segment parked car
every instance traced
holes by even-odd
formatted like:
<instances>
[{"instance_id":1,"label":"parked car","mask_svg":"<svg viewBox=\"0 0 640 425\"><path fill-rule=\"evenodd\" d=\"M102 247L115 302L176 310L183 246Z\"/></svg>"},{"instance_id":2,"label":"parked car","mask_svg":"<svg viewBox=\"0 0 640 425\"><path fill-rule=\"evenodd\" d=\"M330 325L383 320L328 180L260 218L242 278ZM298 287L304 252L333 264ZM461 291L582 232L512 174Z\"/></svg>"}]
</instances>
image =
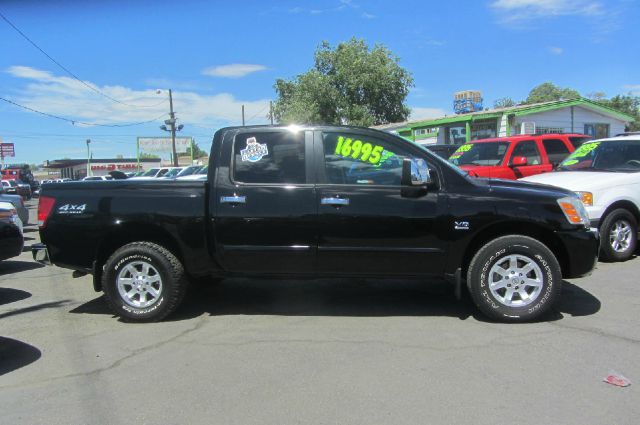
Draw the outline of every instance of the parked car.
<instances>
[{"instance_id":1,"label":"parked car","mask_svg":"<svg viewBox=\"0 0 640 425\"><path fill-rule=\"evenodd\" d=\"M0 202L7 202L11 203L16 210L20 219L24 225L27 225L29 220L29 214L28 210L25 205L22 197L18 195L5 194L3 187L0 187Z\"/></svg>"},{"instance_id":2,"label":"parked car","mask_svg":"<svg viewBox=\"0 0 640 425\"><path fill-rule=\"evenodd\" d=\"M113 177L109 176L87 176L83 178L82 181L102 181L113 180Z\"/></svg>"},{"instance_id":3,"label":"parked car","mask_svg":"<svg viewBox=\"0 0 640 425\"><path fill-rule=\"evenodd\" d=\"M41 242L32 248L34 260L93 275L94 290L102 291L113 312L128 321L158 321L169 315L182 302L188 280L237 276L270 277L387 277L448 278L459 297L465 286L479 309L491 318L513 322L533 320L551 309L559 296L563 279L589 274L596 263L598 234L590 229L585 209L576 195L567 190L528 183L471 178L446 161L401 137L372 129L338 126L284 127L245 126L221 129L214 134L207 181L145 181L119 180L106 185L92 182L44 185L38 208Z\"/></svg>"},{"instance_id":4,"label":"parked car","mask_svg":"<svg viewBox=\"0 0 640 425\"><path fill-rule=\"evenodd\" d=\"M580 145L591 137L579 134L544 134L542 135L522 135L507 137L484 139L472 141L461 146L450 156L449 161L475 177L483 177L509 179L513 180L533 175L549 172Z\"/></svg>"},{"instance_id":5,"label":"parked car","mask_svg":"<svg viewBox=\"0 0 640 425\"><path fill-rule=\"evenodd\" d=\"M175 167L162 167L160 168L152 168L141 174L143 175L130 178L130 180L150 180L162 177L172 169Z\"/></svg>"},{"instance_id":6,"label":"parked car","mask_svg":"<svg viewBox=\"0 0 640 425\"><path fill-rule=\"evenodd\" d=\"M7 194L14 194L22 196L23 198L27 200L31 198L31 189L30 185L19 182L15 180L2 180L2 185L4 189Z\"/></svg>"},{"instance_id":7,"label":"parked car","mask_svg":"<svg viewBox=\"0 0 640 425\"><path fill-rule=\"evenodd\" d=\"M200 170L204 167L201 165L194 165L183 168L178 174L177 174L175 178L178 178L196 174L198 174L199 170Z\"/></svg>"},{"instance_id":8,"label":"parked car","mask_svg":"<svg viewBox=\"0 0 640 425\"><path fill-rule=\"evenodd\" d=\"M636 250L640 218L640 135L635 136L625 136L592 141L585 143L561 163L556 172L526 178L525 181L547 184L571 190L578 194L586 208L592 225L600 230L601 237L600 254L601 258L611 261L623 261L629 259Z\"/></svg>"},{"instance_id":9,"label":"parked car","mask_svg":"<svg viewBox=\"0 0 640 425\"><path fill-rule=\"evenodd\" d=\"M188 175L182 175L177 177L176 179L179 180L184 180L188 181L190 180L194 181L201 180L206 180L208 171L208 165L204 165L206 166L200 166L199 169L192 174Z\"/></svg>"},{"instance_id":10,"label":"parked car","mask_svg":"<svg viewBox=\"0 0 640 425\"><path fill-rule=\"evenodd\" d=\"M179 173L183 170L184 170L184 167L174 167L167 171L161 178L170 179L175 179Z\"/></svg>"},{"instance_id":11,"label":"parked car","mask_svg":"<svg viewBox=\"0 0 640 425\"><path fill-rule=\"evenodd\" d=\"M24 244L24 240L22 230L22 224L13 205L7 202L0 202L0 261L20 255L22 252Z\"/></svg>"}]
</instances>

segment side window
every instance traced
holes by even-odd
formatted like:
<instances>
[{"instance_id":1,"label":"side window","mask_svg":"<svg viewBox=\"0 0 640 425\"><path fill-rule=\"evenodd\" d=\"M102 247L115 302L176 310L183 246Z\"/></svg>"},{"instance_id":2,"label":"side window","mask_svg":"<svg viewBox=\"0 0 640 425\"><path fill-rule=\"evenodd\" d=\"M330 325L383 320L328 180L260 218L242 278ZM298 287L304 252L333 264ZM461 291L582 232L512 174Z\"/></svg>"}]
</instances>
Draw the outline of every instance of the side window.
<instances>
[{"instance_id":1,"label":"side window","mask_svg":"<svg viewBox=\"0 0 640 425\"><path fill-rule=\"evenodd\" d=\"M386 185L399 186L401 182L403 159L411 156L408 151L399 146L395 145L383 140L368 136L344 133L323 133L323 141L325 164L325 170L328 183L335 184L370 185Z\"/></svg>"},{"instance_id":2,"label":"side window","mask_svg":"<svg viewBox=\"0 0 640 425\"><path fill-rule=\"evenodd\" d=\"M541 164L541 158L538 149L534 140L528 140L519 142L514 149L511 156L511 163L516 156L521 156L526 157L527 161L527 165L537 165Z\"/></svg>"},{"instance_id":3,"label":"side window","mask_svg":"<svg viewBox=\"0 0 640 425\"><path fill-rule=\"evenodd\" d=\"M234 142L234 154L233 177L234 181L245 183L299 184L306 183L304 132L295 132L283 131L281 132L266 132L244 133L236 136Z\"/></svg>"},{"instance_id":4,"label":"side window","mask_svg":"<svg viewBox=\"0 0 640 425\"><path fill-rule=\"evenodd\" d=\"M542 142L547 154L549 160L553 165L558 164L569 154L569 150L563 141L559 139L543 139Z\"/></svg>"}]
</instances>

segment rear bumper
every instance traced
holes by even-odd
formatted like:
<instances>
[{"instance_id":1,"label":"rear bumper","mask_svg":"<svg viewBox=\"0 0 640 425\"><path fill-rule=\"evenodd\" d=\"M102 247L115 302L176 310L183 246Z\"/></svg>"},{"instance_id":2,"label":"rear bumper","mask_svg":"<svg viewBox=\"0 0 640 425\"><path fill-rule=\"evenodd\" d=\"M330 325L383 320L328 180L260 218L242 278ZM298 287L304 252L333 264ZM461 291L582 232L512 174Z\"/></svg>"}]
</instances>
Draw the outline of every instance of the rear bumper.
<instances>
[{"instance_id":1,"label":"rear bumper","mask_svg":"<svg viewBox=\"0 0 640 425\"><path fill-rule=\"evenodd\" d=\"M40 243L32 245L32 252L33 258L36 262L47 265L52 265L46 245Z\"/></svg>"},{"instance_id":2,"label":"rear bumper","mask_svg":"<svg viewBox=\"0 0 640 425\"><path fill-rule=\"evenodd\" d=\"M598 258L599 248L599 233L597 228L591 228L572 231L562 231L556 232L564 247L567 255L567 261L563 268L563 278L576 278L590 275L595 267Z\"/></svg>"}]
</instances>

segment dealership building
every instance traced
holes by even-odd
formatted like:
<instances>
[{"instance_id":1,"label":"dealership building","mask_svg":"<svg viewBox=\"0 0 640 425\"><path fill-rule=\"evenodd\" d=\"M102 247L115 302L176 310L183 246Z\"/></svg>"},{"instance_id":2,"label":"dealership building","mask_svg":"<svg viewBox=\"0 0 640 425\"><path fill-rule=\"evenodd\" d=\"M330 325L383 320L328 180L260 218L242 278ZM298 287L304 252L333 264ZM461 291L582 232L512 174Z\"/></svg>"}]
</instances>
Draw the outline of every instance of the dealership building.
<instances>
[{"instance_id":1,"label":"dealership building","mask_svg":"<svg viewBox=\"0 0 640 425\"><path fill-rule=\"evenodd\" d=\"M597 138L602 138L614 136L625 131L625 126L635 118L587 99L572 99L524 105L451 115L433 119L414 121L383 125L376 128L394 133L414 142L427 145L436 144L460 144L473 140L522 134L581 133Z\"/></svg>"},{"instance_id":2,"label":"dealership building","mask_svg":"<svg viewBox=\"0 0 640 425\"><path fill-rule=\"evenodd\" d=\"M91 175L96 176L105 176L111 171L134 172L141 171L145 171L151 168L157 168L161 166L161 158L155 158L122 158L100 159L92 158L89 165ZM59 160L47 161L43 164L43 168L47 170L47 178L51 179L56 178L69 178L74 180L78 180L87 176L88 159L61 159Z\"/></svg>"}]
</instances>

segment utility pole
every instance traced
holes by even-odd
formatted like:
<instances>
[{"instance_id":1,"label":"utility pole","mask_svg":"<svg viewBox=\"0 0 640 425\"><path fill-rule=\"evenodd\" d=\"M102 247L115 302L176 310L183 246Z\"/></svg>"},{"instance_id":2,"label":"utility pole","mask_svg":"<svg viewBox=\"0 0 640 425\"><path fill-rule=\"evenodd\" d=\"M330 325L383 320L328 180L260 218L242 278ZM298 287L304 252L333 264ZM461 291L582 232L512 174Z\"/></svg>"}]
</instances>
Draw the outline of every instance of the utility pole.
<instances>
[{"instance_id":1,"label":"utility pole","mask_svg":"<svg viewBox=\"0 0 640 425\"><path fill-rule=\"evenodd\" d=\"M243 104L242 107L242 126L245 126L245 108Z\"/></svg>"},{"instance_id":2,"label":"utility pole","mask_svg":"<svg viewBox=\"0 0 640 425\"><path fill-rule=\"evenodd\" d=\"M272 126L273 124L273 103L274 102L270 101L270 105L269 110L270 122Z\"/></svg>"},{"instance_id":3,"label":"utility pole","mask_svg":"<svg viewBox=\"0 0 640 425\"><path fill-rule=\"evenodd\" d=\"M175 141L176 135L176 122L175 115L173 110L172 91L173 90L169 89L170 113L170 118L171 124L170 122L172 145L172 152L173 166L176 167L178 166L178 159L176 151L176 145Z\"/></svg>"},{"instance_id":4,"label":"utility pole","mask_svg":"<svg viewBox=\"0 0 640 425\"><path fill-rule=\"evenodd\" d=\"M90 161L91 163L90 146L91 140L89 139L86 140L87 150L87 171L86 175L89 176L91 176L91 166Z\"/></svg>"}]
</instances>

